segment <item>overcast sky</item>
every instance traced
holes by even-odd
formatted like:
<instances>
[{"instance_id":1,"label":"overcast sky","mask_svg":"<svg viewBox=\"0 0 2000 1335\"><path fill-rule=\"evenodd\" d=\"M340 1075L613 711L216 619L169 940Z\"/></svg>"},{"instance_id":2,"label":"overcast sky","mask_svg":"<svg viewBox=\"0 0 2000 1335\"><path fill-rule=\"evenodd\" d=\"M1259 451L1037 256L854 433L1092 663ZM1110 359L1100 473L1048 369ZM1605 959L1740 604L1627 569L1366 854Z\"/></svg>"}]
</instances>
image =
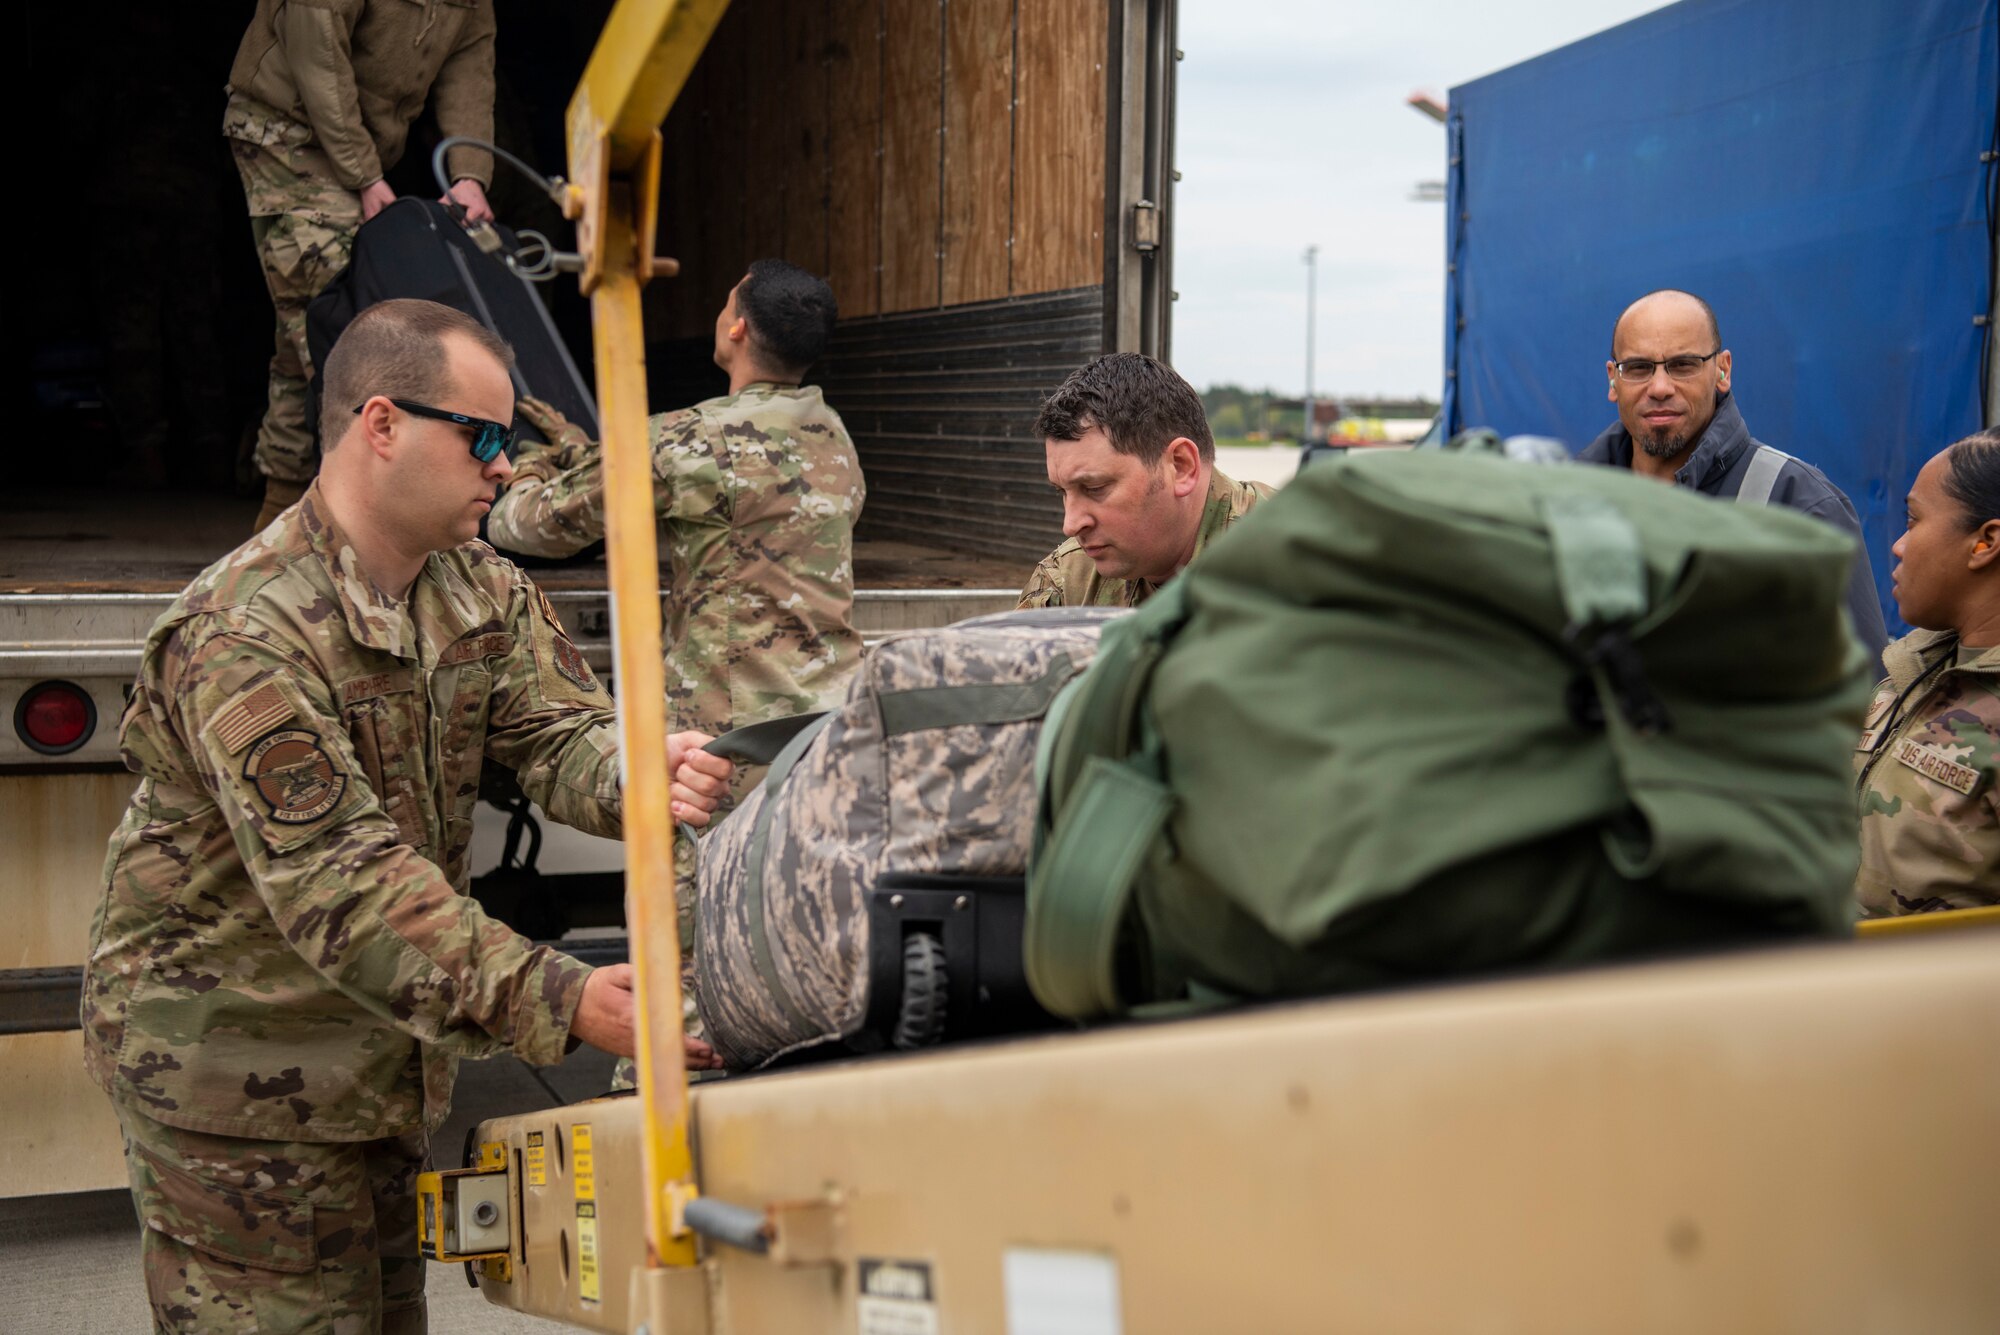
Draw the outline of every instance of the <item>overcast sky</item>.
<instances>
[{"instance_id":1,"label":"overcast sky","mask_svg":"<svg viewBox=\"0 0 2000 1335\"><path fill-rule=\"evenodd\" d=\"M1408 198L1418 180L1443 180L1444 128L1403 104L1413 90L1444 98L1450 88L1663 6L1659 0L1517 0L1502 5L1469 0L1380 0L1366 4L1332 4L1325 0L1179 0L1178 168L1173 362L1197 388L1227 382L1297 394L1303 387L1307 243L1319 244L1315 391L1326 394L1438 396L1442 381L1443 205Z\"/></svg>"}]
</instances>

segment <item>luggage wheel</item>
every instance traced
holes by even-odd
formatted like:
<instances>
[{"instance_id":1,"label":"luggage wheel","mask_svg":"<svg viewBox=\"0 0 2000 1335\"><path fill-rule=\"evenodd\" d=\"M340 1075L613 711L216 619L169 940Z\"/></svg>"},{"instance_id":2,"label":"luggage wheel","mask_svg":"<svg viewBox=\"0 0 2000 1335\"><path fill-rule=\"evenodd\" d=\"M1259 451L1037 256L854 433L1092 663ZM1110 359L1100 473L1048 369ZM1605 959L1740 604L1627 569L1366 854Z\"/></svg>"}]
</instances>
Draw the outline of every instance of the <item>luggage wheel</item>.
<instances>
[{"instance_id":1,"label":"luggage wheel","mask_svg":"<svg viewBox=\"0 0 2000 1335\"><path fill-rule=\"evenodd\" d=\"M935 934L915 930L903 942L902 992L896 1024L891 1035L891 1044L898 1049L910 1050L935 1045L943 1036L948 1008L949 979L944 944Z\"/></svg>"},{"instance_id":2,"label":"luggage wheel","mask_svg":"<svg viewBox=\"0 0 2000 1335\"><path fill-rule=\"evenodd\" d=\"M844 1041L849 1051L910 1050L958 1040L1044 1029L1055 1023L1035 1002L1027 986L1021 955L1025 897L1023 878L962 876L934 873L887 872L864 895L869 924L867 1013L859 1030Z\"/></svg>"}]
</instances>

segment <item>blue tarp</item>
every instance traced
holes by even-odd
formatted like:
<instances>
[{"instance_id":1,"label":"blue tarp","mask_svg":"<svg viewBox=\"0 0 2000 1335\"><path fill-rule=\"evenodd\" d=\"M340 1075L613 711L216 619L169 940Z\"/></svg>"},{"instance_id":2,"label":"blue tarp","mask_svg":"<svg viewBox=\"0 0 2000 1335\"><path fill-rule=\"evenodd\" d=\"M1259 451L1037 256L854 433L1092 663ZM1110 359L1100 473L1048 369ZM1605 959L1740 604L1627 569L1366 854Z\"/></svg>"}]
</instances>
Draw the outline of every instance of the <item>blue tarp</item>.
<instances>
[{"instance_id":1,"label":"blue tarp","mask_svg":"<svg viewBox=\"0 0 2000 1335\"><path fill-rule=\"evenodd\" d=\"M1445 423L1555 436L1578 450L1617 419L1603 373L1613 321L1631 299L1660 286L1691 290L1711 302L1734 360L1733 392L1754 435L1820 466L1858 506L1892 627L1889 548L1903 530L1902 500L1923 461L1981 425L1997 163L1981 160L2000 144L2000 0L1687 0L1451 91Z\"/></svg>"}]
</instances>

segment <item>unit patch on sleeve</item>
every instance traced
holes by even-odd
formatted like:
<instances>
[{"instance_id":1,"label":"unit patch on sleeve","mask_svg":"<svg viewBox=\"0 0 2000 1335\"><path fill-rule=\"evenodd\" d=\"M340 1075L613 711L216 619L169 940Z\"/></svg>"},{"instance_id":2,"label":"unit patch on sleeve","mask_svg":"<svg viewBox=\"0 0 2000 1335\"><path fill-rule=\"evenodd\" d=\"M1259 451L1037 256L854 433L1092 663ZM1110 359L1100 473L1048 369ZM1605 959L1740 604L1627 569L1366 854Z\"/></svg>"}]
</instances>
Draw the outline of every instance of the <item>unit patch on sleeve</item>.
<instances>
[{"instance_id":1,"label":"unit patch on sleeve","mask_svg":"<svg viewBox=\"0 0 2000 1335\"><path fill-rule=\"evenodd\" d=\"M598 684L582 653L569 638L553 608L540 588L534 590L544 627L543 633L536 638L544 641L550 663L557 673L581 691L592 692L598 689Z\"/></svg>"},{"instance_id":2,"label":"unit patch on sleeve","mask_svg":"<svg viewBox=\"0 0 2000 1335\"><path fill-rule=\"evenodd\" d=\"M558 635L551 644L551 657L556 670L578 688L586 691L594 689L597 683L585 658L575 645L564 636Z\"/></svg>"},{"instance_id":3,"label":"unit patch on sleeve","mask_svg":"<svg viewBox=\"0 0 2000 1335\"><path fill-rule=\"evenodd\" d=\"M212 725L216 739L230 756L238 753L254 739L294 716L294 708L274 682L268 682L225 708Z\"/></svg>"},{"instance_id":4,"label":"unit patch on sleeve","mask_svg":"<svg viewBox=\"0 0 2000 1335\"><path fill-rule=\"evenodd\" d=\"M286 825L312 823L334 808L345 791L348 778L337 769L315 733L299 729L283 729L264 736L251 749L244 768L244 777L251 782L271 818Z\"/></svg>"}]
</instances>

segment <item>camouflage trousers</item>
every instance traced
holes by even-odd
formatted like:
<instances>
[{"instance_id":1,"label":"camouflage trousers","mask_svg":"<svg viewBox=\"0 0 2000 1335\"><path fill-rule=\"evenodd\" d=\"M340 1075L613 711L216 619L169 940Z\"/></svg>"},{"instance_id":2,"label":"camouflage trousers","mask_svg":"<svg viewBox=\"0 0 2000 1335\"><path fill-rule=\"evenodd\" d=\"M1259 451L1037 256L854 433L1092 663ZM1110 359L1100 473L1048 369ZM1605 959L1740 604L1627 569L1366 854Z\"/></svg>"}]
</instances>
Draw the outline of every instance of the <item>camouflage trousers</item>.
<instances>
[{"instance_id":1,"label":"camouflage trousers","mask_svg":"<svg viewBox=\"0 0 2000 1335\"><path fill-rule=\"evenodd\" d=\"M312 141L310 129L255 107L239 96L232 99L223 125L244 187L257 253L276 314L275 347L269 370L267 408L259 430L255 458L262 475L304 485L318 470L311 423L307 422L307 378L313 373L306 335L306 309L313 298L348 265L361 219L359 195L338 184L326 154Z\"/></svg>"},{"instance_id":2,"label":"camouflage trousers","mask_svg":"<svg viewBox=\"0 0 2000 1335\"><path fill-rule=\"evenodd\" d=\"M313 1332L317 1335L421 1335L426 1330L425 1263L418 1254L415 1182L428 1153L423 1133L361 1143L274 1142L223 1137L169 1127L120 1107L132 1193L142 1227L142 1257L156 1332Z\"/></svg>"}]
</instances>

